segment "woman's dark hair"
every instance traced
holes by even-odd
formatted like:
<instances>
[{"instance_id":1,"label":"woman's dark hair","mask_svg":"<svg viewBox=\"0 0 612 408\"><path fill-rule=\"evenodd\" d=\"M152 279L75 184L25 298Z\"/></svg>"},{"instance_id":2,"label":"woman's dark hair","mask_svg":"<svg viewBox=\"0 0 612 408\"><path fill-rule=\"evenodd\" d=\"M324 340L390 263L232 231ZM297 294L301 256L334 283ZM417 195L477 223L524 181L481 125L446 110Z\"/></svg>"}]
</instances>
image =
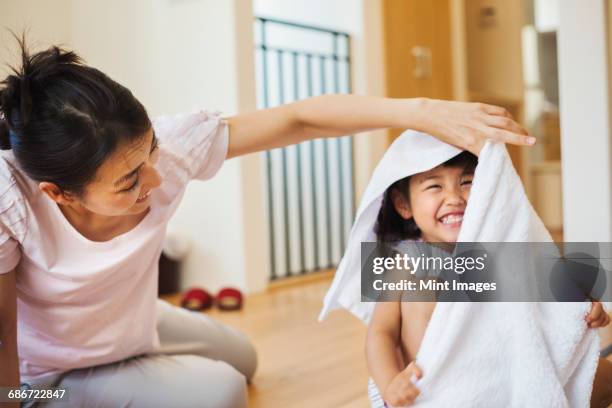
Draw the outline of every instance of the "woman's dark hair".
<instances>
[{"instance_id":1,"label":"woman's dark hair","mask_svg":"<svg viewBox=\"0 0 612 408\"><path fill-rule=\"evenodd\" d=\"M409 185L410 175L395 182L385 191L375 227L378 242L393 242L410 239L417 239L421 237L421 232L413 218L406 220L396 211L393 201L393 192L395 191L404 196L406 200L409 200ZM443 163L442 166L448 167L461 168L466 172L470 173L474 171L478 162L478 158L470 152L465 151Z\"/></svg>"},{"instance_id":2,"label":"woman's dark hair","mask_svg":"<svg viewBox=\"0 0 612 408\"><path fill-rule=\"evenodd\" d=\"M12 73L0 83L0 149L13 151L19 165L32 180L52 182L65 191L80 195L105 160L123 143L139 139L152 125L144 107L129 90L111 79L99 70L86 66L75 53L53 46L45 51L29 54L24 37L18 40L21 50L21 68L12 68Z\"/></svg>"}]
</instances>

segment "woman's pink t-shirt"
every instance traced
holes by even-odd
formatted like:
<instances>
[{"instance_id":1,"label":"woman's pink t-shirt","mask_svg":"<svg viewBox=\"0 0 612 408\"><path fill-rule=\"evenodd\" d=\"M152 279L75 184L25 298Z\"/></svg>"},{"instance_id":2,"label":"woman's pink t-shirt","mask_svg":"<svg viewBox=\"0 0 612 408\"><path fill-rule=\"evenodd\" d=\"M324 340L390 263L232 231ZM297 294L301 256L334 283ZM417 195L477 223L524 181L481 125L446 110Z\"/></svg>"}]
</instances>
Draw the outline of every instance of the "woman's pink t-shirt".
<instances>
[{"instance_id":1,"label":"woman's pink t-shirt","mask_svg":"<svg viewBox=\"0 0 612 408\"><path fill-rule=\"evenodd\" d=\"M151 193L149 213L135 228L106 242L93 242L82 236L66 219L56 204L38 189L37 184L20 171L13 155L7 151L0 156L0 273L16 270L18 305L18 346L22 379L33 379L43 375L118 361L136 355L152 351L160 345L156 327L156 305L158 281L158 261L168 221L180 202L188 182L193 179L205 180L214 176L226 158L228 145L228 125L217 112L201 112L160 118L152 123L160 143L160 157L156 166L163 180L162 185Z\"/></svg>"}]
</instances>

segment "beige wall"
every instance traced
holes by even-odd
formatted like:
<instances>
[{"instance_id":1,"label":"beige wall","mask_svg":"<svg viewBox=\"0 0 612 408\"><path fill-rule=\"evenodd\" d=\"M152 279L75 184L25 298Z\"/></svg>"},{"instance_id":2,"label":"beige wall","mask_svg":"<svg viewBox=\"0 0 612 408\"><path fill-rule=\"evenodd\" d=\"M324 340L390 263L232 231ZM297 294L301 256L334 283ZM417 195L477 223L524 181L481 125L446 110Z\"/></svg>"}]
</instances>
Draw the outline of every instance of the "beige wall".
<instances>
[{"instance_id":1,"label":"beige wall","mask_svg":"<svg viewBox=\"0 0 612 408\"><path fill-rule=\"evenodd\" d=\"M355 93L376 96L385 96L384 43L382 25L382 2L375 0L362 0L363 14L363 30L361 36L355 40L354 52L355 60ZM362 195L366 188L373 171L388 147L387 134L386 130L379 130L358 134L354 137L355 185L356 201L358 205Z\"/></svg>"},{"instance_id":2,"label":"beige wall","mask_svg":"<svg viewBox=\"0 0 612 408\"><path fill-rule=\"evenodd\" d=\"M20 35L25 29L32 50L47 48L49 44L70 44L70 23L72 15L70 5L72 0L58 0L54 2L42 2L38 0L2 0L0 7L0 74L3 78L9 70L6 64L15 64L19 61L15 45L15 40L10 33L9 29Z\"/></svg>"},{"instance_id":3,"label":"beige wall","mask_svg":"<svg viewBox=\"0 0 612 408\"><path fill-rule=\"evenodd\" d=\"M452 55L453 83L453 98L456 100L465 101L469 100L468 89L467 58L467 51L465 17L465 0L450 0L451 36L451 51Z\"/></svg>"}]
</instances>

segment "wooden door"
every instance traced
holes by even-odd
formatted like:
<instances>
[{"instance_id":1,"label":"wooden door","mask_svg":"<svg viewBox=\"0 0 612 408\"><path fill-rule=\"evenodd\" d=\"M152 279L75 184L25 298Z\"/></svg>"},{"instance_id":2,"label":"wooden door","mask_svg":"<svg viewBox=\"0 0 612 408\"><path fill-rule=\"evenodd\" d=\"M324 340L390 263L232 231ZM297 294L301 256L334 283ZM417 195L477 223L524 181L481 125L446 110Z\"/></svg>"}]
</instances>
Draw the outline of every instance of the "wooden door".
<instances>
[{"instance_id":1,"label":"wooden door","mask_svg":"<svg viewBox=\"0 0 612 408\"><path fill-rule=\"evenodd\" d=\"M383 28L385 52L385 88L387 96L396 98L427 97L442 99L453 99L450 4L449 0L383 0ZM389 131L390 142L401 133L401 129Z\"/></svg>"}]
</instances>

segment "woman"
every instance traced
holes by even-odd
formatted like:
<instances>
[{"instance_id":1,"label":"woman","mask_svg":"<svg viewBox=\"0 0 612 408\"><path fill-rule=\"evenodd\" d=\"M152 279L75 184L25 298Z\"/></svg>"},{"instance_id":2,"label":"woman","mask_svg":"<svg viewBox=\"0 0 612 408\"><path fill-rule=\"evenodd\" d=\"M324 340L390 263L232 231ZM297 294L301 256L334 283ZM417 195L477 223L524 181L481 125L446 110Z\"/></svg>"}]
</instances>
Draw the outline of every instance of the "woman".
<instances>
[{"instance_id":1,"label":"woman","mask_svg":"<svg viewBox=\"0 0 612 408\"><path fill-rule=\"evenodd\" d=\"M143 106L129 91L96 69L83 65L76 54L54 47L30 56L22 40L22 66L5 79L0 90L0 110L5 118L0 124L0 147L8 151L0 160L0 386L19 387L20 380L38 388L67 388L71 406L188 406L235 407L246 406L245 384L255 372L256 356L250 341L241 333L201 315L184 311L156 299L157 262L167 222L179 203L189 180L213 178L225 159L321 137L338 136L381 127L411 128L427 132L447 142L477 153L487 138L525 146L534 142L503 108L486 105L419 99L399 99L330 95L223 119L217 113L200 112L150 121Z\"/></svg>"}]
</instances>

